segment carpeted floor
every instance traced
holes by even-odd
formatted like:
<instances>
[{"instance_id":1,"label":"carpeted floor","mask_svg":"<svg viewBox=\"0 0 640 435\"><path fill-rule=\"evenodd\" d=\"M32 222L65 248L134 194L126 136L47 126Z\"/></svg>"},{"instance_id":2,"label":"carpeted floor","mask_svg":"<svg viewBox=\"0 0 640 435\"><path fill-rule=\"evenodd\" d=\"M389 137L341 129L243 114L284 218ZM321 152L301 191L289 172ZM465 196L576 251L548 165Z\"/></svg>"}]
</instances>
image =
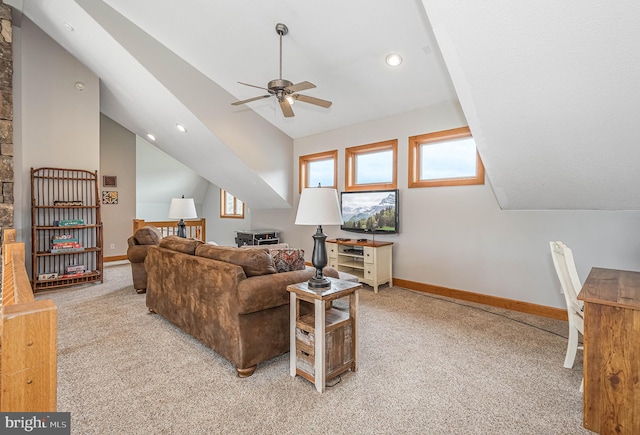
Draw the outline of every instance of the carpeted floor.
<instances>
[{"instance_id":1,"label":"carpeted floor","mask_svg":"<svg viewBox=\"0 0 640 435\"><path fill-rule=\"evenodd\" d=\"M359 330L359 372L344 374L339 383L320 395L306 379L290 377L288 353L258 366L254 375L245 379L236 378L234 366L158 316L148 314L144 297L133 290L129 264L105 267L105 284L78 287L37 294L37 299L53 298L59 309L58 410L71 412L73 434L522 434L570 434L591 433L582 428L582 395L579 390L582 374L581 351L573 370L563 368L567 323L495 308L426 295L399 288L382 288L376 296L370 288L360 291Z\"/></svg>"}]
</instances>

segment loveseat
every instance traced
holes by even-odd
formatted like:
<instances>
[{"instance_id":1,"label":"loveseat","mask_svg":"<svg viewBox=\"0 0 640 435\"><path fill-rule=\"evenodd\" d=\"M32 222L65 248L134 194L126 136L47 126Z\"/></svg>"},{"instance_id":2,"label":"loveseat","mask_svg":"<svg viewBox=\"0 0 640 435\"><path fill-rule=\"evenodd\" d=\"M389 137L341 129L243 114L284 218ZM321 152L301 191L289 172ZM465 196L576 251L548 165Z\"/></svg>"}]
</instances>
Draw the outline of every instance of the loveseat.
<instances>
[{"instance_id":1,"label":"loveseat","mask_svg":"<svg viewBox=\"0 0 640 435\"><path fill-rule=\"evenodd\" d=\"M288 285L305 281L313 276L314 271L305 268L300 256L293 255L299 250L286 249L283 256L278 250L271 251L268 247L250 249L216 246L196 240L170 236L162 239L158 246L149 246L145 264L147 275L146 304L150 311L160 315L200 341L232 363L240 377L252 376L257 364L289 351L289 293L285 290ZM337 270L325 267L326 276L338 278ZM288 264L303 269L286 271ZM276 271L277 263L281 272Z\"/></svg>"}]
</instances>

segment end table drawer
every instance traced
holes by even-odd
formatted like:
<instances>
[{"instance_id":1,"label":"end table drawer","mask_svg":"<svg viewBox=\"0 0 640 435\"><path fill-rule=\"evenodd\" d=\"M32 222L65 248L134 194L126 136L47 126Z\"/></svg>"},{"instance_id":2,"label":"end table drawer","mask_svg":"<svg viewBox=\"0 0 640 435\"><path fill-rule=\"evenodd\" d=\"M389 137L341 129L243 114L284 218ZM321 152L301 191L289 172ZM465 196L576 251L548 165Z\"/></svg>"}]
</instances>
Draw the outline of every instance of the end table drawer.
<instances>
[{"instance_id":1,"label":"end table drawer","mask_svg":"<svg viewBox=\"0 0 640 435\"><path fill-rule=\"evenodd\" d=\"M299 328L296 328L296 349L299 349L312 356L314 355L314 349L315 343L314 334Z\"/></svg>"},{"instance_id":2,"label":"end table drawer","mask_svg":"<svg viewBox=\"0 0 640 435\"><path fill-rule=\"evenodd\" d=\"M349 322L343 326L326 333L326 346L325 350L326 366L326 373L330 374L336 370L343 368L346 364L350 364L354 360L353 349L353 332L352 324ZM311 333L296 327L296 352L297 368L313 376L315 375L315 356L314 352L315 346L315 336Z\"/></svg>"}]
</instances>

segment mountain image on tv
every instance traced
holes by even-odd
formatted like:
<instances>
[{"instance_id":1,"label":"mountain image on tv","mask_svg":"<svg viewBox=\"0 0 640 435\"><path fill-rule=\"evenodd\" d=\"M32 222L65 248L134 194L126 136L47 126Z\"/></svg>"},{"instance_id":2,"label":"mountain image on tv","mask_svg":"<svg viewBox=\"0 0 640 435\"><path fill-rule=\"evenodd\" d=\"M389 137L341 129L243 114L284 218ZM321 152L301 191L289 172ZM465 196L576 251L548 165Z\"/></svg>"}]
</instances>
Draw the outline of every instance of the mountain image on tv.
<instances>
[{"instance_id":1,"label":"mountain image on tv","mask_svg":"<svg viewBox=\"0 0 640 435\"><path fill-rule=\"evenodd\" d=\"M371 192L366 194L363 192L347 198L343 197L342 209L342 213L344 221L343 230L354 229L394 232L396 229L396 203L395 192Z\"/></svg>"}]
</instances>

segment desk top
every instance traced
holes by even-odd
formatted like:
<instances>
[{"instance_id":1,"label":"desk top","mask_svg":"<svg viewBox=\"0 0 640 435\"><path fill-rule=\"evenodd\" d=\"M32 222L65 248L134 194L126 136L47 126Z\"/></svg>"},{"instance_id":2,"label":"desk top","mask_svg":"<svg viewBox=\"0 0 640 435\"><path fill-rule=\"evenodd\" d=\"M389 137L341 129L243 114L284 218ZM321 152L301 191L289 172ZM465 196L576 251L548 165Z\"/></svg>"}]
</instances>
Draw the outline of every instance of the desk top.
<instances>
[{"instance_id":1,"label":"desk top","mask_svg":"<svg viewBox=\"0 0 640 435\"><path fill-rule=\"evenodd\" d=\"M594 303L638 310L640 310L640 272L600 268L592 268L577 298L586 302Z\"/></svg>"},{"instance_id":2,"label":"desk top","mask_svg":"<svg viewBox=\"0 0 640 435\"><path fill-rule=\"evenodd\" d=\"M326 300L338 298L353 292L363 286L361 284L329 277L327 277L331 282L331 287L324 289L317 289L309 288L307 281L300 283L287 286L287 291L293 292L301 296L305 296L314 299Z\"/></svg>"}]
</instances>

